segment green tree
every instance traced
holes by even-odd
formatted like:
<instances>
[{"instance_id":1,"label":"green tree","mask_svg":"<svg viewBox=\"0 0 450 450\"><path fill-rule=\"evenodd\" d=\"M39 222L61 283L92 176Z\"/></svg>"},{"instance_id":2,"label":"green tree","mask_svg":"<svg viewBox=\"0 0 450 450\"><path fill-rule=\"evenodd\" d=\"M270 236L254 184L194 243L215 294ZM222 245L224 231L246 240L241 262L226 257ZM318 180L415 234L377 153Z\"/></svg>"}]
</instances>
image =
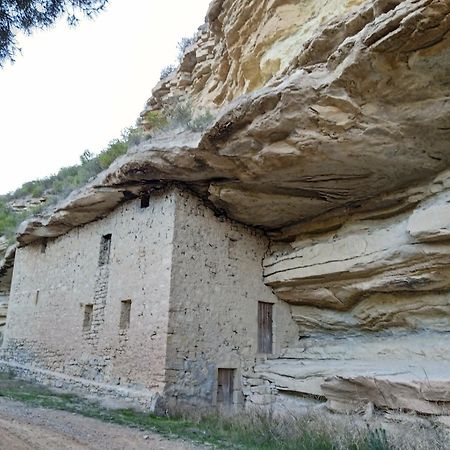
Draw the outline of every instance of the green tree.
<instances>
[{"instance_id":1,"label":"green tree","mask_svg":"<svg viewBox=\"0 0 450 450\"><path fill-rule=\"evenodd\" d=\"M0 236L5 236L9 243L12 243L14 240L15 232L17 225L24 219L24 214L15 212L9 207L4 199L0 197Z\"/></svg>"},{"instance_id":2,"label":"green tree","mask_svg":"<svg viewBox=\"0 0 450 450\"><path fill-rule=\"evenodd\" d=\"M92 17L97 13L103 10L108 0L0 0L0 67L8 60L14 61L14 56L17 50L17 43L15 35L18 30L27 34L31 33L34 29L43 29L49 27L60 17L66 16L67 20L70 25L75 25L81 16Z\"/></svg>"}]
</instances>

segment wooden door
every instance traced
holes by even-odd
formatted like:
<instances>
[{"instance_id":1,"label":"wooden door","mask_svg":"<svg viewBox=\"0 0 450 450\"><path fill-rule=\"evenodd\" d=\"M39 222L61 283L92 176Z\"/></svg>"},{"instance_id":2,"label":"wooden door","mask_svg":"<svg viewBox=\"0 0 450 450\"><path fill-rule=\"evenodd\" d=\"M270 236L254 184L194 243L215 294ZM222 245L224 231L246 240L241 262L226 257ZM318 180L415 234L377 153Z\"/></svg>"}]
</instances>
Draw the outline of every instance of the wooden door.
<instances>
[{"instance_id":1,"label":"wooden door","mask_svg":"<svg viewBox=\"0 0 450 450\"><path fill-rule=\"evenodd\" d=\"M218 404L222 404L231 405L233 402L234 380L234 369L224 369L218 368L218 378L217 401Z\"/></svg>"}]
</instances>

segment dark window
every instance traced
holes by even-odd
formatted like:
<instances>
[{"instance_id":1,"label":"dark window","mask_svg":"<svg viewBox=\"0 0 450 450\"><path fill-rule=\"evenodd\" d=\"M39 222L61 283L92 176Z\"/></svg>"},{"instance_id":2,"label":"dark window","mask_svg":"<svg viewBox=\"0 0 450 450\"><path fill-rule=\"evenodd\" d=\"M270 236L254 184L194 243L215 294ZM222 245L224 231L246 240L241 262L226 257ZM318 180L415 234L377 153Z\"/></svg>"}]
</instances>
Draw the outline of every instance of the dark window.
<instances>
[{"instance_id":1,"label":"dark window","mask_svg":"<svg viewBox=\"0 0 450 450\"><path fill-rule=\"evenodd\" d=\"M84 312L83 327L83 331L90 331L92 325L93 317L93 306L92 304L88 304L84 306Z\"/></svg>"},{"instance_id":2,"label":"dark window","mask_svg":"<svg viewBox=\"0 0 450 450\"><path fill-rule=\"evenodd\" d=\"M44 254L46 253L47 247L47 239L44 239L41 243L41 253Z\"/></svg>"},{"instance_id":3,"label":"dark window","mask_svg":"<svg viewBox=\"0 0 450 450\"><path fill-rule=\"evenodd\" d=\"M111 234L107 234L103 236L102 236L100 245L99 262L99 266L107 265L109 263L111 244L111 240L112 236Z\"/></svg>"},{"instance_id":4,"label":"dark window","mask_svg":"<svg viewBox=\"0 0 450 450\"><path fill-rule=\"evenodd\" d=\"M235 369L227 369L219 368L218 371L217 394L217 403L222 404L231 405L233 402L234 378L235 374Z\"/></svg>"},{"instance_id":5,"label":"dark window","mask_svg":"<svg viewBox=\"0 0 450 450\"><path fill-rule=\"evenodd\" d=\"M258 352L268 354L272 353L273 337L272 325L273 321L273 304L262 302L258 302Z\"/></svg>"},{"instance_id":6,"label":"dark window","mask_svg":"<svg viewBox=\"0 0 450 450\"><path fill-rule=\"evenodd\" d=\"M148 208L150 203L150 195L148 194L142 194L140 198L140 207L143 208Z\"/></svg>"},{"instance_id":7,"label":"dark window","mask_svg":"<svg viewBox=\"0 0 450 450\"><path fill-rule=\"evenodd\" d=\"M120 329L125 329L129 328L130 324L131 304L131 300L125 300L121 302L121 308L119 326Z\"/></svg>"},{"instance_id":8,"label":"dark window","mask_svg":"<svg viewBox=\"0 0 450 450\"><path fill-rule=\"evenodd\" d=\"M38 289L35 294L35 305L37 305L38 304L40 291Z\"/></svg>"}]
</instances>

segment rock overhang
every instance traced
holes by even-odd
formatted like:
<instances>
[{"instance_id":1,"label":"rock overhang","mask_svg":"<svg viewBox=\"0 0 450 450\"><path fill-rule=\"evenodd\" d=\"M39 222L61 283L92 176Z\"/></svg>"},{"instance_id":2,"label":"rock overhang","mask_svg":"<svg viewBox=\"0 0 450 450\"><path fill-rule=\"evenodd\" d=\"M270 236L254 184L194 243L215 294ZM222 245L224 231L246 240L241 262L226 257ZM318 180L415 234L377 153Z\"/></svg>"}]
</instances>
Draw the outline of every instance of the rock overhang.
<instances>
[{"instance_id":1,"label":"rock overhang","mask_svg":"<svg viewBox=\"0 0 450 450\"><path fill-rule=\"evenodd\" d=\"M280 230L315 219L372 207L380 197L429 180L448 167L450 160L450 89L446 75L450 58L450 3L434 0L408 1L401 2L366 2L350 15L336 18L321 28L307 41L284 71L261 88L236 98L222 110L212 125L204 133L178 132L156 138L132 149L97 178L62 202L46 217L35 218L21 225L18 235L19 245L26 245L39 239L59 236L72 228L104 216L127 198L127 193L134 195L154 184L177 182L189 187L231 218L249 225L261 228L275 235Z\"/></svg>"},{"instance_id":2,"label":"rock overhang","mask_svg":"<svg viewBox=\"0 0 450 450\"><path fill-rule=\"evenodd\" d=\"M145 192L174 183L189 188L215 208L235 220L264 230L272 240L271 250L263 260L264 282L285 302L298 329L301 345L292 344L283 355L255 368L262 378L274 384L278 390L323 396L338 411L350 405L356 385L360 399L385 408L405 408L428 414L448 413L447 380L442 380L442 367L447 367L448 344L445 338L449 328L449 268L450 132L450 33L450 2L437 0L365 1L352 13L325 23L300 49L287 65L263 86L233 99L203 133L173 130L135 147L94 180L59 204L50 215L23 223L18 236L20 246L61 235L74 228L108 215L118 205ZM426 397L436 394L436 400L446 402L444 409ZM211 12L216 27L220 13ZM220 9L224 2L216 1L212 5ZM392 394L393 401L385 402L385 396ZM398 400L406 385L408 392Z\"/></svg>"}]
</instances>

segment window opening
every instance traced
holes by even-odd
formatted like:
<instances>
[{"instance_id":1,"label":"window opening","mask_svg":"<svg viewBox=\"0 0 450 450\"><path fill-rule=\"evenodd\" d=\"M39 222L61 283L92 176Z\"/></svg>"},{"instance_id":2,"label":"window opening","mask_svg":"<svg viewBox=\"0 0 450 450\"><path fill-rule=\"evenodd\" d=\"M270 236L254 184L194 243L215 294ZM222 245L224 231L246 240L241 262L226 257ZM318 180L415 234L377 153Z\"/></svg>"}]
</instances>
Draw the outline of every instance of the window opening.
<instances>
[{"instance_id":1,"label":"window opening","mask_svg":"<svg viewBox=\"0 0 450 450\"><path fill-rule=\"evenodd\" d=\"M124 300L122 301L121 302L121 308L119 326L120 329L128 329L130 325L131 305L131 300Z\"/></svg>"},{"instance_id":2,"label":"window opening","mask_svg":"<svg viewBox=\"0 0 450 450\"><path fill-rule=\"evenodd\" d=\"M100 245L99 262L99 266L101 266L109 264L110 255L111 243L112 234L107 234L102 236Z\"/></svg>"},{"instance_id":3,"label":"window opening","mask_svg":"<svg viewBox=\"0 0 450 450\"><path fill-rule=\"evenodd\" d=\"M142 209L147 208L149 207L150 201L150 195L148 194L142 194L140 198L140 206Z\"/></svg>"},{"instance_id":4,"label":"window opening","mask_svg":"<svg viewBox=\"0 0 450 450\"><path fill-rule=\"evenodd\" d=\"M273 304L269 303L262 302L258 302L258 352L268 354L272 353L273 341Z\"/></svg>"},{"instance_id":5,"label":"window opening","mask_svg":"<svg viewBox=\"0 0 450 450\"><path fill-rule=\"evenodd\" d=\"M84 312L83 327L83 331L90 331L92 325L93 317L93 306L92 304L88 304L84 306Z\"/></svg>"}]
</instances>

